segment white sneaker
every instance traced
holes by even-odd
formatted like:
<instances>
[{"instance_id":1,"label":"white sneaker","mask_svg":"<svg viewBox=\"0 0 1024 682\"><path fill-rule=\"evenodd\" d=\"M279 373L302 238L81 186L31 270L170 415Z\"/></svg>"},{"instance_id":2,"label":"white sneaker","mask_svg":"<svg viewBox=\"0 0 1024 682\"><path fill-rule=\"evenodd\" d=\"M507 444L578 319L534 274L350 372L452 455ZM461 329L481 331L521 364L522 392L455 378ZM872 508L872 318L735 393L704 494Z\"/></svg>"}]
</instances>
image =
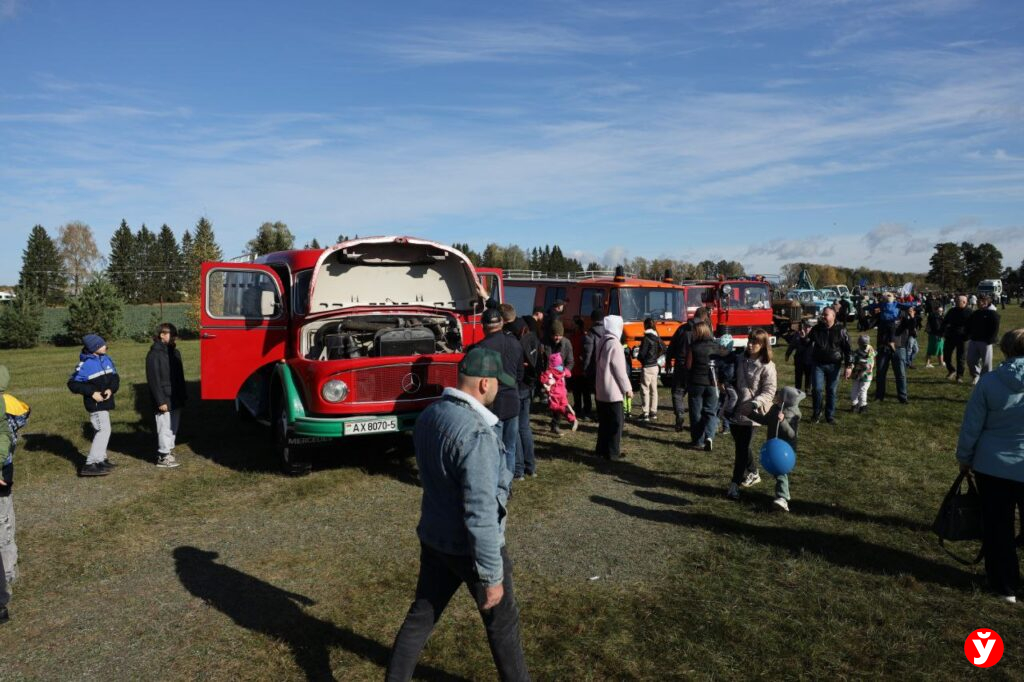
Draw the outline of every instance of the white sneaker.
<instances>
[{"instance_id":1,"label":"white sneaker","mask_svg":"<svg viewBox=\"0 0 1024 682\"><path fill-rule=\"evenodd\" d=\"M933 368L936 366L931 363L926 363L925 368Z\"/></svg>"},{"instance_id":2,"label":"white sneaker","mask_svg":"<svg viewBox=\"0 0 1024 682\"><path fill-rule=\"evenodd\" d=\"M1012 595L1001 595L1000 598L1004 603L1011 604L1016 604L1017 602L1016 596Z\"/></svg>"},{"instance_id":3,"label":"white sneaker","mask_svg":"<svg viewBox=\"0 0 1024 682\"><path fill-rule=\"evenodd\" d=\"M176 461L173 455L167 454L168 455L159 456L155 465L159 468L174 468L180 466L180 463Z\"/></svg>"},{"instance_id":4,"label":"white sneaker","mask_svg":"<svg viewBox=\"0 0 1024 682\"><path fill-rule=\"evenodd\" d=\"M576 431L578 430L579 423L579 419L574 419L571 426L571 431L575 432Z\"/></svg>"},{"instance_id":5,"label":"white sneaker","mask_svg":"<svg viewBox=\"0 0 1024 682\"><path fill-rule=\"evenodd\" d=\"M740 485L745 488L748 488L761 482L761 479L758 472L752 472L747 474L747 476L743 482Z\"/></svg>"},{"instance_id":6,"label":"white sneaker","mask_svg":"<svg viewBox=\"0 0 1024 682\"><path fill-rule=\"evenodd\" d=\"M740 494L739 489L736 483L731 482L727 491L726 495L728 499L735 500L740 500Z\"/></svg>"},{"instance_id":7,"label":"white sneaker","mask_svg":"<svg viewBox=\"0 0 1024 682\"><path fill-rule=\"evenodd\" d=\"M783 511L788 512L790 511L787 500L781 497L778 497L773 500L773 504L777 509Z\"/></svg>"}]
</instances>

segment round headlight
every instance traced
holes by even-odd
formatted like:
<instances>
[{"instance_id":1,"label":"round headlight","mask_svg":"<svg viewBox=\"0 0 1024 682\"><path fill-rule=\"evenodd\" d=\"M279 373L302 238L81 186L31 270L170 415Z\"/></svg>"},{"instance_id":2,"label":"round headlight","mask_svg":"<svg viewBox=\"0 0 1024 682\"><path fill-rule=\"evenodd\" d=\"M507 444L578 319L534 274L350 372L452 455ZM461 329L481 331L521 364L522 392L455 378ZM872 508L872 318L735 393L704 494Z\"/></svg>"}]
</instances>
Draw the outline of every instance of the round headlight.
<instances>
[{"instance_id":1,"label":"round headlight","mask_svg":"<svg viewBox=\"0 0 1024 682\"><path fill-rule=\"evenodd\" d=\"M329 402L335 403L343 401L347 398L349 391L347 384L343 381L339 380L330 380L323 385L321 393L324 399Z\"/></svg>"}]
</instances>

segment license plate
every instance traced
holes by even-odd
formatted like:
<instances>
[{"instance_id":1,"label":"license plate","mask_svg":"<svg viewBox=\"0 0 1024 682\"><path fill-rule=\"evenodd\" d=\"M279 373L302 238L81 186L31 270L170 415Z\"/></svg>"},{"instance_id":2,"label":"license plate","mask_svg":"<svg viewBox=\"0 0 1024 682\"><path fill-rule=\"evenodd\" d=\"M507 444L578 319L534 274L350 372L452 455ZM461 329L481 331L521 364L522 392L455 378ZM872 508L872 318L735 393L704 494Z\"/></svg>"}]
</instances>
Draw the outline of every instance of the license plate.
<instances>
[{"instance_id":1,"label":"license plate","mask_svg":"<svg viewBox=\"0 0 1024 682\"><path fill-rule=\"evenodd\" d=\"M392 416L376 419L344 422L344 436L393 432L398 431L398 420L397 416Z\"/></svg>"}]
</instances>

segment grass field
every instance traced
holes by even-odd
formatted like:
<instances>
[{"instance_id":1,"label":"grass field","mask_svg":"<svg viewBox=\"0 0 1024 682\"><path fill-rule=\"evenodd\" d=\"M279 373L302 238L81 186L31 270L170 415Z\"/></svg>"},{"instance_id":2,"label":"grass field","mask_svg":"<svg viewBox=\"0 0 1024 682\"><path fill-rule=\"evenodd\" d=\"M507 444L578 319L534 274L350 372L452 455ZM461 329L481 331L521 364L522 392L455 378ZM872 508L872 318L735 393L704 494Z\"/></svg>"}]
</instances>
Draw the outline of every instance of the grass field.
<instances>
[{"instance_id":1,"label":"grass field","mask_svg":"<svg viewBox=\"0 0 1024 682\"><path fill-rule=\"evenodd\" d=\"M731 472L732 441L723 435L711 454L682 449L668 417L668 391L662 391L663 419L653 426L627 425L622 463L606 463L590 456L595 436L592 424L555 441L535 415L541 475L516 486L508 527L527 658L537 680L706 679L956 679L983 674L1001 679L1024 678L1024 607L1003 606L986 592L981 568L963 568L944 555L929 528L941 499L956 473L953 450L969 386L949 384L940 369L925 370L923 360L911 375L910 406L890 400L863 416L847 413L849 382L842 384L838 427L803 425L798 465L792 476L792 514L772 513L770 476L734 504L723 496ZM110 452L120 469L104 479L78 479L74 471L87 441L82 403L63 386L78 357L72 348L0 352L13 377L11 392L33 405L33 419L18 451L16 498L21 575L11 605L12 621L0 629L0 678L100 680L263 679L380 679L394 635L412 598L419 558L415 532L420 494L414 460L403 441L355 440L319 451L313 475L293 480L276 474L263 428L237 421L226 404L199 402L196 383L184 421L179 470L153 467L154 439L142 400L144 345L124 341L110 346L123 378ZM495 675L478 616L464 591L454 599L420 660L425 679L493 679ZM996 629L1007 645L1002 662L984 674L964 660L964 639L977 627ZM198 343L182 343L189 381L198 382ZM1006 310L1003 327L1024 325L1024 310ZM782 378L791 382L792 366L779 363Z\"/></svg>"},{"instance_id":2,"label":"grass field","mask_svg":"<svg viewBox=\"0 0 1024 682\"><path fill-rule=\"evenodd\" d=\"M161 321L168 321L183 329L187 326L188 303L165 303L162 307L158 304L125 305L123 309L123 323L124 329L123 338L130 339L139 334L152 335L154 314ZM64 307L44 307L40 336L40 342L49 342L55 338L66 334L65 322L68 316L68 308Z\"/></svg>"}]
</instances>

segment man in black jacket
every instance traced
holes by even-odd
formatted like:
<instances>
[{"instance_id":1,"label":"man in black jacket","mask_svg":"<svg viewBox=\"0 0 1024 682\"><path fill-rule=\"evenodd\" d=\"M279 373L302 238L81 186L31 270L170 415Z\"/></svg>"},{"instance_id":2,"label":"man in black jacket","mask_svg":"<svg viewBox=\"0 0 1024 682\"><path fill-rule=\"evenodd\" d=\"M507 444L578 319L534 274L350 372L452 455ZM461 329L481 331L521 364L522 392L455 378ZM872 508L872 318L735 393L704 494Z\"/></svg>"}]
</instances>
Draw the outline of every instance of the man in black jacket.
<instances>
[{"instance_id":1,"label":"man in black jacket","mask_svg":"<svg viewBox=\"0 0 1024 682\"><path fill-rule=\"evenodd\" d=\"M181 355L176 347L177 331L172 323L163 323L146 357L146 376L155 414L158 451L156 465L161 468L172 468L180 466L173 453L177 433L179 429L181 409L187 400L185 380Z\"/></svg>"},{"instance_id":2,"label":"man in black jacket","mask_svg":"<svg viewBox=\"0 0 1024 682\"><path fill-rule=\"evenodd\" d=\"M708 310L704 307L698 307L691 321L680 325L674 333L669 343L666 353L666 372L672 370L672 400L675 419L675 428L677 432L682 432L684 427L684 418L686 407L685 397L687 385L687 373L686 360L689 349L692 331L695 325L701 322L709 322Z\"/></svg>"},{"instance_id":3,"label":"man in black jacket","mask_svg":"<svg viewBox=\"0 0 1024 682\"><path fill-rule=\"evenodd\" d=\"M988 295L982 294L979 298L978 309L971 314L967 323L967 333L966 362L975 385L982 375L992 370L992 360L993 346L999 339L1000 316Z\"/></svg>"},{"instance_id":4,"label":"man in black jacket","mask_svg":"<svg viewBox=\"0 0 1024 682\"><path fill-rule=\"evenodd\" d=\"M644 323L644 335L638 350L637 358L642 367L641 384L641 395L642 421L655 421L658 403L659 358L664 354L665 349L651 318L645 318Z\"/></svg>"},{"instance_id":5,"label":"man in black jacket","mask_svg":"<svg viewBox=\"0 0 1024 682\"><path fill-rule=\"evenodd\" d=\"M944 339L943 359L948 372L947 379L955 379L959 383L962 379L964 372L964 357L965 343L967 339L967 325L971 312L967 307L968 300L966 295L959 295L956 299L956 305L947 312L943 320L941 327ZM956 355L956 366L954 367L952 361L954 351Z\"/></svg>"},{"instance_id":6,"label":"man in black jacket","mask_svg":"<svg viewBox=\"0 0 1024 682\"><path fill-rule=\"evenodd\" d=\"M598 342L603 336L605 332L603 321L605 316L601 309L596 309L591 312L591 327L584 336L582 341L581 360L580 366L585 384L586 396L583 404L584 412L577 411L577 419L594 419L591 397L595 389L596 371L595 352Z\"/></svg>"},{"instance_id":7,"label":"man in black jacket","mask_svg":"<svg viewBox=\"0 0 1024 682\"><path fill-rule=\"evenodd\" d=\"M814 385L813 400L814 422L819 423L822 417L822 409L824 400L824 417L829 424L835 424L835 407L841 366L845 370L845 378L849 379L852 373L852 350L846 329L836 323L836 312L830 308L825 308L818 323L814 326L809 335L811 359L814 366Z\"/></svg>"},{"instance_id":8,"label":"man in black jacket","mask_svg":"<svg viewBox=\"0 0 1024 682\"><path fill-rule=\"evenodd\" d=\"M894 326L880 325L877 338L877 357L874 375L876 401L883 401L885 397L888 369L892 366L899 402L905 404L909 402L906 372L909 362L909 357L911 334L916 333L917 317L909 310L900 312Z\"/></svg>"},{"instance_id":9,"label":"man in black jacket","mask_svg":"<svg viewBox=\"0 0 1024 682\"><path fill-rule=\"evenodd\" d=\"M486 337L476 345L498 352L502 356L504 372L516 378L517 386L512 387L500 385L496 398L490 408L499 420L495 430L504 447L505 462L510 473L515 471L519 436L520 390L523 386L525 356L523 348L519 340L503 329L503 321L501 313L496 309L488 309L481 315Z\"/></svg>"}]
</instances>

